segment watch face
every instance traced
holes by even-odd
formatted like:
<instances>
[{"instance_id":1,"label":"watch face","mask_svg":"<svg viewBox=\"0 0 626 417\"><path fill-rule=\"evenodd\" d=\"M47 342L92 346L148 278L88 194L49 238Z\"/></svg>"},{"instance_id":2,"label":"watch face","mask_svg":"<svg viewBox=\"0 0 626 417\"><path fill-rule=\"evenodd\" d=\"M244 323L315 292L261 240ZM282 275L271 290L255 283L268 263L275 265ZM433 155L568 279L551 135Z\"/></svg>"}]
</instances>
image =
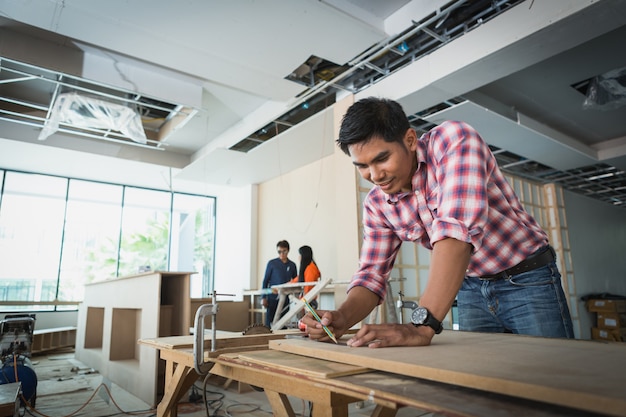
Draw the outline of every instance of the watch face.
<instances>
[{"instance_id":1,"label":"watch face","mask_svg":"<svg viewBox=\"0 0 626 417\"><path fill-rule=\"evenodd\" d=\"M419 324L417 325L423 324L425 323L428 313L427 309L422 307L418 307L412 311L411 322L414 324Z\"/></svg>"}]
</instances>

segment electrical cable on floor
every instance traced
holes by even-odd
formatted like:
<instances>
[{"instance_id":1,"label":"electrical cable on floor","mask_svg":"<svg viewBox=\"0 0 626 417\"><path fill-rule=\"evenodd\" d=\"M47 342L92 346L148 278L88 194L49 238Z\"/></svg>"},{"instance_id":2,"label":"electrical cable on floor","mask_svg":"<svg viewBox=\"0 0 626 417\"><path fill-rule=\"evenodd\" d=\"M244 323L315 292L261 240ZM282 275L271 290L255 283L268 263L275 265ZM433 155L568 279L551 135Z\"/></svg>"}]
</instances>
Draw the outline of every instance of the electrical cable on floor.
<instances>
[{"instance_id":1,"label":"electrical cable on floor","mask_svg":"<svg viewBox=\"0 0 626 417\"><path fill-rule=\"evenodd\" d=\"M259 411L259 410L263 411L258 405L250 404L239 403L237 404L233 404L229 406L224 410L227 417L233 417L240 414L247 415L255 411ZM238 406L242 409L237 410Z\"/></svg>"},{"instance_id":2,"label":"electrical cable on floor","mask_svg":"<svg viewBox=\"0 0 626 417\"><path fill-rule=\"evenodd\" d=\"M211 411L209 407L209 403L207 400L207 386L208 380L211 374L208 372L203 381L202 393L203 403L204 403L207 417L211 417ZM215 414L212 415L217 417L217 413L223 405L224 394L213 392L209 393L214 394L219 398L211 401L211 405L215 408Z\"/></svg>"},{"instance_id":3,"label":"electrical cable on floor","mask_svg":"<svg viewBox=\"0 0 626 417\"><path fill-rule=\"evenodd\" d=\"M107 385L101 383L83 405L73 412L62 417L70 417L77 414L91 402L97 392L102 388L106 391L111 401L120 412L124 415L140 416L147 415L155 415L155 409L132 411L124 411L115 401ZM20 397L25 406L25 413L27 412L31 415L45 417L53 417L39 411L30 405L30 402L23 397L22 393L20 393ZM16 382L19 382L18 378L16 372ZM110 417L108 416L98 416L101 417ZM113 414L114 415L118 415L121 413Z\"/></svg>"},{"instance_id":4,"label":"electrical cable on floor","mask_svg":"<svg viewBox=\"0 0 626 417\"><path fill-rule=\"evenodd\" d=\"M203 394L203 400L205 404L205 409L208 417L217 417L219 412L222 411L224 416L229 417L234 417L240 415L247 415L255 411L259 411L265 413L269 416L274 415L272 411L263 410L259 405L246 403L240 403L238 402L227 406L222 410L221 409L224 405L223 399L225 398L225 394L218 392L207 390L208 379L211 374L209 373L204 377L202 390ZM217 396L218 398L214 400L207 399L206 394L208 393ZM210 406L214 406L213 414L211 414Z\"/></svg>"}]
</instances>

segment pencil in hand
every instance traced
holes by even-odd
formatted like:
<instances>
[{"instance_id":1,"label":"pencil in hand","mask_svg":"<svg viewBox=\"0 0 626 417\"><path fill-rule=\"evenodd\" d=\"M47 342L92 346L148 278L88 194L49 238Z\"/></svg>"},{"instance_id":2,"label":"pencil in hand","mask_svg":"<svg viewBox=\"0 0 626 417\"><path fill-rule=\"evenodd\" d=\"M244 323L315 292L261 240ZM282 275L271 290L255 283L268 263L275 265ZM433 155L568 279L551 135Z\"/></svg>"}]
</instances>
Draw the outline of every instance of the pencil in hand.
<instances>
[{"instance_id":1,"label":"pencil in hand","mask_svg":"<svg viewBox=\"0 0 626 417\"><path fill-rule=\"evenodd\" d=\"M304 302L309 311L317 321L321 323L321 319L314 309L312 307L304 297L302 299ZM329 337L337 344L338 342L336 338L332 332L330 331L326 325L322 325L323 330L324 330Z\"/></svg>"}]
</instances>

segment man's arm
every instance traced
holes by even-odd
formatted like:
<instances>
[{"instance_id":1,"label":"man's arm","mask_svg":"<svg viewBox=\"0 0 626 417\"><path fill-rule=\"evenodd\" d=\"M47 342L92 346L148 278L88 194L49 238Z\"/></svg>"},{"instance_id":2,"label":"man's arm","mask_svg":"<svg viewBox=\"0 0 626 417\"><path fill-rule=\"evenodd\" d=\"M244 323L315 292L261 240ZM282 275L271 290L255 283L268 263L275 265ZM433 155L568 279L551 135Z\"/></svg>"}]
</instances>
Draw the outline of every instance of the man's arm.
<instances>
[{"instance_id":1,"label":"man's arm","mask_svg":"<svg viewBox=\"0 0 626 417\"><path fill-rule=\"evenodd\" d=\"M338 313L340 313L344 321L342 335L351 327L365 318L379 303L380 297L364 287L356 286L349 291L347 297L338 309Z\"/></svg>"},{"instance_id":2,"label":"man's arm","mask_svg":"<svg viewBox=\"0 0 626 417\"><path fill-rule=\"evenodd\" d=\"M271 261L269 261L266 266L266 268L264 278L262 284L262 289L265 289L269 287L269 283L271 276ZM262 303L263 307L267 307L268 303L268 299L267 301L268 296L265 292L262 295Z\"/></svg>"},{"instance_id":3,"label":"man's arm","mask_svg":"<svg viewBox=\"0 0 626 417\"><path fill-rule=\"evenodd\" d=\"M436 319L442 321L450 309L458 292L461 287L470 259L472 247L469 243L464 242L451 238L447 238L435 243L433 247L428 283L426 288L419 301L420 306L426 307Z\"/></svg>"},{"instance_id":4,"label":"man's arm","mask_svg":"<svg viewBox=\"0 0 626 417\"><path fill-rule=\"evenodd\" d=\"M427 308L435 318L441 321L448 312L463 281L471 253L471 245L455 239L448 238L435 243L431 260L429 280L426 288L420 299L419 305ZM373 348L392 346L420 346L429 345L436 331L427 326L416 327L411 324L385 324L369 325L365 324L348 342L349 346L357 347L366 345ZM358 304L352 304L354 308L358 308Z\"/></svg>"}]
</instances>

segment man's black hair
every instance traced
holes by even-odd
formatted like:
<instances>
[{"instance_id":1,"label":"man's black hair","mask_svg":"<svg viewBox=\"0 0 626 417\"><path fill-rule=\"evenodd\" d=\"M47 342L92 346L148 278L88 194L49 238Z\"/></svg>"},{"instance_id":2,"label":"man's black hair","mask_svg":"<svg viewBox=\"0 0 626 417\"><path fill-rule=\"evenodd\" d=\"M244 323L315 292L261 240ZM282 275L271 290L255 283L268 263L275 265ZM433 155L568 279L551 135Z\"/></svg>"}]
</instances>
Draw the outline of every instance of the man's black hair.
<instances>
[{"instance_id":1,"label":"man's black hair","mask_svg":"<svg viewBox=\"0 0 626 417\"><path fill-rule=\"evenodd\" d=\"M277 243L277 247L286 248L288 251L290 248L289 244L287 240L282 240Z\"/></svg>"},{"instance_id":2,"label":"man's black hair","mask_svg":"<svg viewBox=\"0 0 626 417\"><path fill-rule=\"evenodd\" d=\"M409 121L405 113L400 104L395 101L387 99L371 97L360 100L350 106L343 117L338 140L337 138L336 143L345 154L349 155L349 146L353 144L366 142L375 137L381 137L387 142L398 142L403 143L403 139L407 131L411 127Z\"/></svg>"}]
</instances>

